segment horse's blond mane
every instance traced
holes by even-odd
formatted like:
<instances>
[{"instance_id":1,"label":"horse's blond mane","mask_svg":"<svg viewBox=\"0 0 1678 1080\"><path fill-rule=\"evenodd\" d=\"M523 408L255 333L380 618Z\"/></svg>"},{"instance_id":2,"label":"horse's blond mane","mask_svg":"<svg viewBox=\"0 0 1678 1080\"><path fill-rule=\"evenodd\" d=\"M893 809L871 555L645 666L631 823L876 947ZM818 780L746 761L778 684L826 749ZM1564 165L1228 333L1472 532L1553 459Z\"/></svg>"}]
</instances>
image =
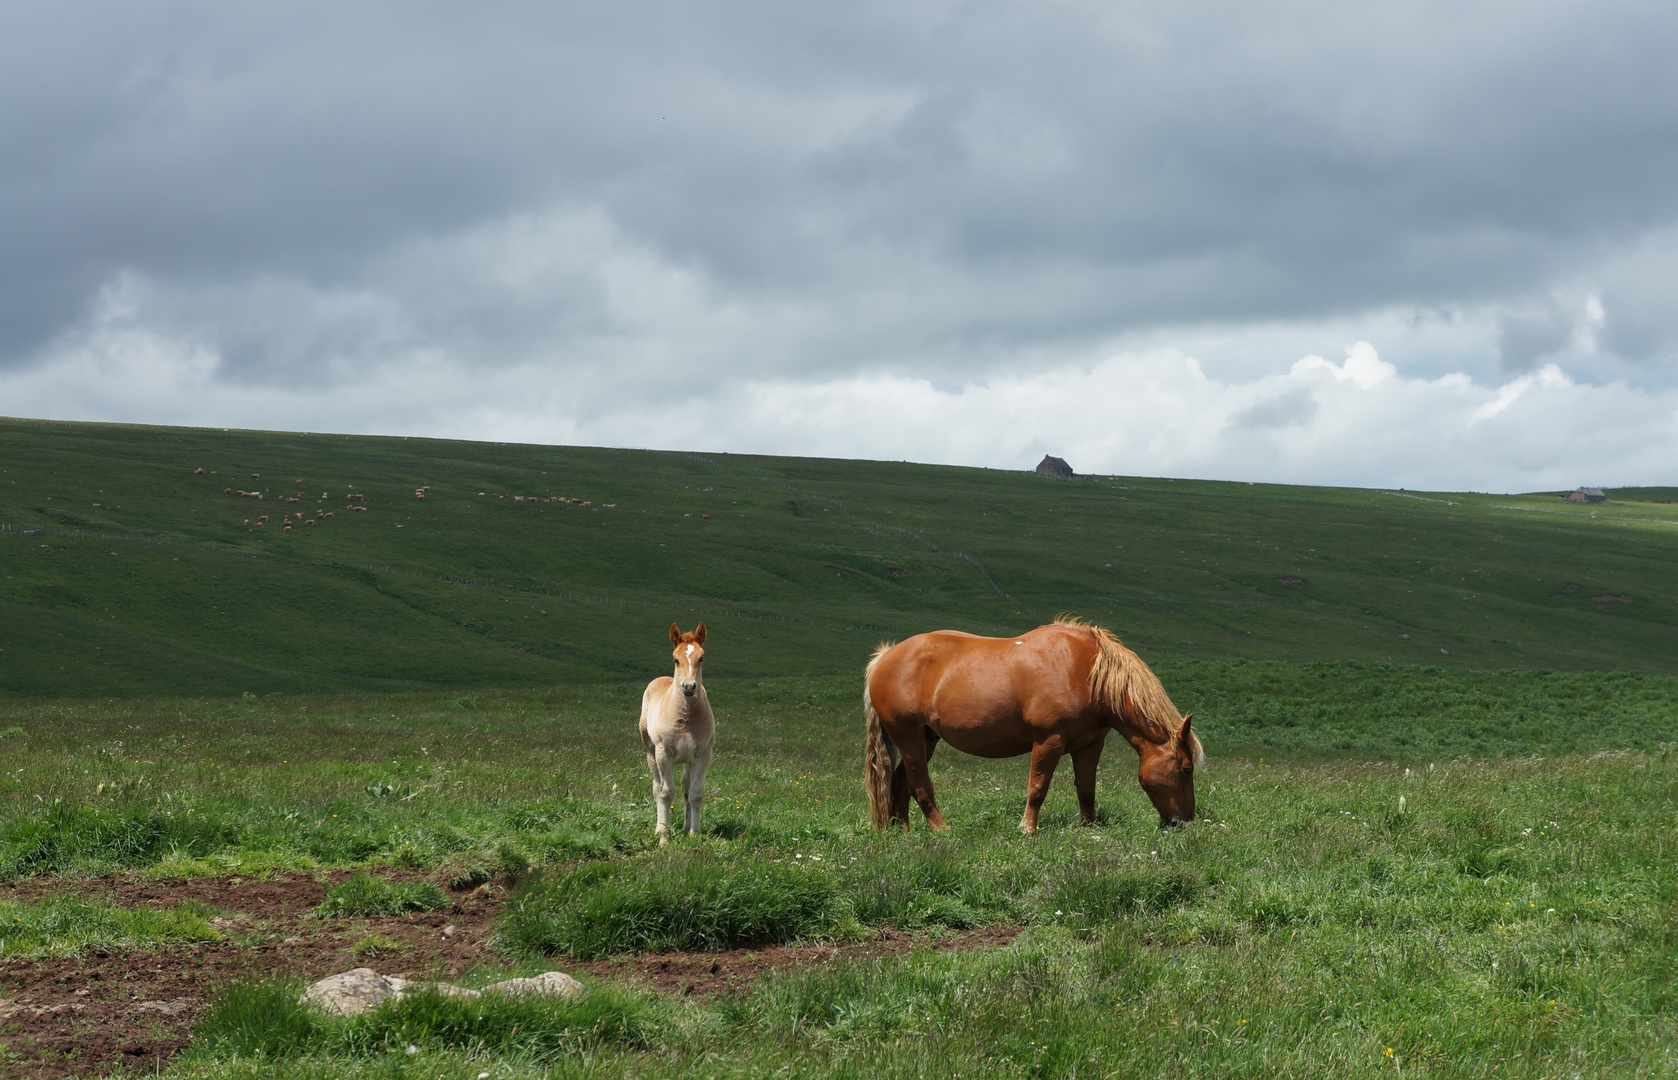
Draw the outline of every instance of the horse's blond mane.
<instances>
[{"instance_id":1,"label":"horse's blond mane","mask_svg":"<svg viewBox=\"0 0 1678 1080\"><path fill-rule=\"evenodd\" d=\"M1091 694L1116 714L1156 724L1174 739L1183 733L1184 719L1172 702L1160 681L1142 660L1106 629L1073 615L1064 613L1056 616L1053 624L1082 629L1095 637L1097 653L1090 672ZM1203 762L1204 752L1196 733L1191 729L1188 735L1192 757L1197 766Z\"/></svg>"}]
</instances>

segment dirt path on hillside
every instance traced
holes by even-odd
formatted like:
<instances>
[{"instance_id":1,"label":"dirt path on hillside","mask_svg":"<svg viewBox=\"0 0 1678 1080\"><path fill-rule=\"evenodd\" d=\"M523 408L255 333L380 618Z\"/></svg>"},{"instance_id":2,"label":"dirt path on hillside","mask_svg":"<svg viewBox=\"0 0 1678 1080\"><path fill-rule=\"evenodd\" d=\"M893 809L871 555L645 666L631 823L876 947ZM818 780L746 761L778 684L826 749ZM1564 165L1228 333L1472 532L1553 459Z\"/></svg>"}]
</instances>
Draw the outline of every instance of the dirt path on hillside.
<instances>
[{"instance_id":1,"label":"dirt path on hillside","mask_svg":"<svg viewBox=\"0 0 1678 1080\"><path fill-rule=\"evenodd\" d=\"M280 977L314 980L361 965L404 978L454 979L474 969L512 967L510 960L489 948L501 894L491 887L454 895L454 909L389 918L313 919L307 914L348 871L313 876L210 878L164 881L114 877L91 880L36 879L0 884L0 899L34 902L48 896L71 895L106 899L119 906L174 906L190 898L231 912L214 920L223 941L134 952L91 951L76 958L0 961L0 1077L44 1080L104 1073L119 1067L158 1068L187 1044L198 1015L221 987L234 980ZM1019 928L994 928L970 934L935 938L884 931L867 942L827 946L778 946L722 952L647 955L592 962L555 962L564 970L676 994L706 996L744 988L768 971L826 963L841 957L898 955L919 947L956 950L1007 945ZM382 955L358 955L352 947L372 934L400 941L403 947ZM396 880L415 880L421 875L396 872L381 875Z\"/></svg>"}]
</instances>

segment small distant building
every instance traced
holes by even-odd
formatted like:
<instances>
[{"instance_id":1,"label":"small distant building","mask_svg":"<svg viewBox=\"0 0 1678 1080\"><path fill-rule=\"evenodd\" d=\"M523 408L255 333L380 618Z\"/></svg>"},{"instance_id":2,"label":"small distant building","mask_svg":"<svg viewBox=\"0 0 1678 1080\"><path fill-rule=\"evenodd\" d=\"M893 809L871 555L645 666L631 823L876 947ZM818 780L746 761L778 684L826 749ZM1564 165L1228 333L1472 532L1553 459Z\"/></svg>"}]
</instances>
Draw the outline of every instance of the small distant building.
<instances>
[{"instance_id":1,"label":"small distant building","mask_svg":"<svg viewBox=\"0 0 1678 1080\"><path fill-rule=\"evenodd\" d=\"M1562 497L1566 502L1577 503L1605 503L1608 499L1603 489L1582 487Z\"/></svg>"},{"instance_id":2,"label":"small distant building","mask_svg":"<svg viewBox=\"0 0 1678 1080\"><path fill-rule=\"evenodd\" d=\"M1062 479L1071 479L1076 475L1070 465L1064 459L1046 454L1042 461L1037 465L1035 470L1036 474Z\"/></svg>"}]
</instances>

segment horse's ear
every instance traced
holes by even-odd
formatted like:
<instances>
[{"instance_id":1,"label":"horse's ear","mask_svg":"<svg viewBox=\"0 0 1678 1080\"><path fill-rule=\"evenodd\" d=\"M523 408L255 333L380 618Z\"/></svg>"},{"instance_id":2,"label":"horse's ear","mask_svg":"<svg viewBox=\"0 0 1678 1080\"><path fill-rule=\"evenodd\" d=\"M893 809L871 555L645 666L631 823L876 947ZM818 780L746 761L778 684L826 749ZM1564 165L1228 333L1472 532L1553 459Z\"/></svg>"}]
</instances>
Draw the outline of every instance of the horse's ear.
<instances>
[{"instance_id":1,"label":"horse's ear","mask_svg":"<svg viewBox=\"0 0 1678 1080\"><path fill-rule=\"evenodd\" d=\"M696 643L702 646L706 638L706 628L704 623L700 622L693 633L693 638Z\"/></svg>"},{"instance_id":2,"label":"horse's ear","mask_svg":"<svg viewBox=\"0 0 1678 1080\"><path fill-rule=\"evenodd\" d=\"M682 633L677 624L673 622L669 629L669 637L673 646L679 646L682 641Z\"/></svg>"}]
</instances>

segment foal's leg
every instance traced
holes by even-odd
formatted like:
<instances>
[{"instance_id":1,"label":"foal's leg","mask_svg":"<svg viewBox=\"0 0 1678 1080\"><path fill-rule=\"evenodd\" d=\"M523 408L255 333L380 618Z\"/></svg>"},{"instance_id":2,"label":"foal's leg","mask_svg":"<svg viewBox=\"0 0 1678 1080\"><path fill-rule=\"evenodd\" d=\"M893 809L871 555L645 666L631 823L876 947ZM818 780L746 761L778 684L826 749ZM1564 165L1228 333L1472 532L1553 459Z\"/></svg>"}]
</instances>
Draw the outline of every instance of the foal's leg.
<instances>
[{"instance_id":1,"label":"foal's leg","mask_svg":"<svg viewBox=\"0 0 1678 1080\"><path fill-rule=\"evenodd\" d=\"M705 797L705 774L711 758L711 748L703 748L696 751L694 758L685 768L683 779L683 792L685 808L684 827L691 836L700 833L700 818L702 805Z\"/></svg>"},{"instance_id":2,"label":"foal's leg","mask_svg":"<svg viewBox=\"0 0 1678 1080\"><path fill-rule=\"evenodd\" d=\"M1104 745L1104 739L1071 753L1075 775L1075 782L1081 818L1084 824L1092 825L1096 822L1095 799L1097 767Z\"/></svg>"},{"instance_id":3,"label":"foal's leg","mask_svg":"<svg viewBox=\"0 0 1678 1080\"><path fill-rule=\"evenodd\" d=\"M1054 771L1064 751L1064 742L1057 737L1037 744L1032 749L1026 807L1020 826L1022 833L1029 835L1037 831L1039 810L1047 795Z\"/></svg>"},{"instance_id":4,"label":"foal's leg","mask_svg":"<svg viewBox=\"0 0 1678 1080\"><path fill-rule=\"evenodd\" d=\"M669 843L669 824L675 786L674 779L675 764L663 744L655 740L653 751L648 754L649 764L654 776L654 791L656 807L656 834L660 847Z\"/></svg>"}]
</instances>

